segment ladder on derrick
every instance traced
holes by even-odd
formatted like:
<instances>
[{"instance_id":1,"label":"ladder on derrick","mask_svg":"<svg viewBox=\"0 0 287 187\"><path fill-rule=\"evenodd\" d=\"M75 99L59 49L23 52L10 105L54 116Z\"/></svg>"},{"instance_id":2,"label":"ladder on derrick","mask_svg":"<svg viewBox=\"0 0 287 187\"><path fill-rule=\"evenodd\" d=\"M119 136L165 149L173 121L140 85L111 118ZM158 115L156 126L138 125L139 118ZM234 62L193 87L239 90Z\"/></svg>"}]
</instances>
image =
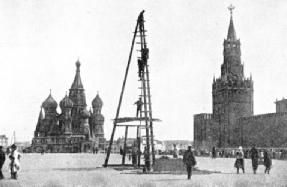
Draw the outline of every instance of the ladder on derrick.
<instances>
[{"instance_id":1,"label":"ladder on derrick","mask_svg":"<svg viewBox=\"0 0 287 187\"><path fill-rule=\"evenodd\" d=\"M141 81L141 87L138 89L141 89L141 93L143 93L139 96L144 98L143 106L144 104L144 110L140 112L144 113L143 115L145 118L146 130L146 134L147 154L149 154L150 148L150 144L151 142L152 154L152 163L154 163L155 159L154 140L153 141L154 136L153 134L152 107L150 89L149 69L148 60L148 50L146 40L146 36L145 32L146 32L144 25L144 20L143 13L139 21L140 22L139 26L139 30L141 41L139 44L141 45L141 55L140 59L145 61L145 64L143 73L142 78L138 81ZM149 137L150 137L150 141L149 142ZM150 159L149 156L148 159ZM150 136L149 135L150 132Z\"/></svg>"},{"instance_id":2,"label":"ladder on derrick","mask_svg":"<svg viewBox=\"0 0 287 187\"><path fill-rule=\"evenodd\" d=\"M119 104L117 110L116 117L113 124L114 124L113 129L110 140L104 165L102 166L107 167L108 165L109 157L111 152L111 148L113 143L115 131L117 126L126 127L125 134L124 151L126 147L126 141L127 137L128 127L137 127L137 142L139 150L140 148L140 134L142 128L146 129L146 147L147 147L145 155L145 164L149 172L150 170L150 163L151 165L150 155L152 155L152 160L154 164L155 158L154 142L153 137L154 137L153 128L153 121L160 121L160 120L152 118L152 111L150 89L150 84L148 64L148 50L145 36L146 37L144 25L144 19L143 15L144 11L142 11L138 17L131 48L130 52L124 80L120 97ZM144 61L145 65L142 70L142 74L139 80L141 84L140 88L141 92L140 98L143 98L143 102L144 110L140 112L140 117L132 118L134 119L119 118L119 114L126 82L131 59L136 37L140 37L140 42L137 42L137 44L140 44L140 49L141 55L139 59ZM118 123L124 122L136 121L140 121L140 125L119 125ZM122 165L126 164L125 163L125 151L122 160ZM145 125L141 125L141 121L145 121ZM140 166L140 159L138 159L138 166ZM150 142L151 144L151 150L152 154L150 154Z\"/></svg>"}]
</instances>

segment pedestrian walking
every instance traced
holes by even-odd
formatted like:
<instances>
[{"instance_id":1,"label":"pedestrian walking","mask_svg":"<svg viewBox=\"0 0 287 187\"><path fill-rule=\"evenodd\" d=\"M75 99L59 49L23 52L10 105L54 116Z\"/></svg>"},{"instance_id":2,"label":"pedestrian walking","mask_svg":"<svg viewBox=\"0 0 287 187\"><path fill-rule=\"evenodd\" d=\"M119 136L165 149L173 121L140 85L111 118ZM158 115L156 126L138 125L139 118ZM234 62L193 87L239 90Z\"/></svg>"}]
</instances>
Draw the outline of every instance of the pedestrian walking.
<instances>
[{"instance_id":1,"label":"pedestrian walking","mask_svg":"<svg viewBox=\"0 0 287 187\"><path fill-rule=\"evenodd\" d=\"M270 174L268 173L270 173L271 166L272 168L272 162L271 153L267 148L264 152L264 166L266 167L265 172L266 173Z\"/></svg>"},{"instance_id":2,"label":"pedestrian walking","mask_svg":"<svg viewBox=\"0 0 287 187\"><path fill-rule=\"evenodd\" d=\"M4 147L0 146L0 180L4 178L2 171L2 168L5 162L5 158L6 159L4 151L2 150L3 148Z\"/></svg>"},{"instance_id":3,"label":"pedestrian walking","mask_svg":"<svg viewBox=\"0 0 287 187\"><path fill-rule=\"evenodd\" d=\"M192 146L190 145L188 145L188 150L185 151L183 157L183 161L186 166L188 178L189 179L191 178L192 172L193 167L197 164L196 161L196 160L193 153L191 149Z\"/></svg>"},{"instance_id":4,"label":"pedestrian walking","mask_svg":"<svg viewBox=\"0 0 287 187\"><path fill-rule=\"evenodd\" d=\"M239 172L240 167L243 171L243 173L245 173L244 166L244 155L242 147L240 146L236 153L236 159L234 167L237 168L237 173L239 173Z\"/></svg>"},{"instance_id":5,"label":"pedestrian walking","mask_svg":"<svg viewBox=\"0 0 287 187\"><path fill-rule=\"evenodd\" d=\"M255 145L251 148L250 153L250 155L252 163L252 166L254 174L256 174L256 171L258 167L259 161L259 154L257 149Z\"/></svg>"},{"instance_id":6,"label":"pedestrian walking","mask_svg":"<svg viewBox=\"0 0 287 187\"><path fill-rule=\"evenodd\" d=\"M176 144L174 144L173 157L174 158L178 158L178 154L179 154L177 149Z\"/></svg>"},{"instance_id":7,"label":"pedestrian walking","mask_svg":"<svg viewBox=\"0 0 287 187\"><path fill-rule=\"evenodd\" d=\"M9 170L11 174L11 178L17 180L18 176L18 173L17 173L20 169L20 157L21 157L18 151L17 152L17 147L14 143L11 147L12 149L11 155L9 157L10 159Z\"/></svg>"},{"instance_id":8,"label":"pedestrian walking","mask_svg":"<svg viewBox=\"0 0 287 187\"><path fill-rule=\"evenodd\" d=\"M147 173L145 172L149 169L150 161L150 154L149 156L148 151L146 145L144 148L144 152L143 152L145 164L143 169L143 173Z\"/></svg>"},{"instance_id":9,"label":"pedestrian walking","mask_svg":"<svg viewBox=\"0 0 287 187\"><path fill-rule=\"evenodd\" d=\"M212 159L215 159L216 157L216 150L215 146L213 146L212 151Z\"/></svg>"},{"instance_id":10,"label":"pedestrian walking","mask_svg":"<svg viewBox=\"0 0 287 187\"><path fill-rule=\"evenodd\" d=\"M124 151L121 145L120 147L120 155L124 155Z\"/></svg>"},{"instance_id":11,"label":"pedestrian walking","mask_svg":"<svg viewBox=\"0 0 287 187\"><path fill-rule=\"evenodd\" d=\"M135 168L137 164L137 158L138 150L135 144L132 149L132 163Z\"/></svg>"}]
</instances>

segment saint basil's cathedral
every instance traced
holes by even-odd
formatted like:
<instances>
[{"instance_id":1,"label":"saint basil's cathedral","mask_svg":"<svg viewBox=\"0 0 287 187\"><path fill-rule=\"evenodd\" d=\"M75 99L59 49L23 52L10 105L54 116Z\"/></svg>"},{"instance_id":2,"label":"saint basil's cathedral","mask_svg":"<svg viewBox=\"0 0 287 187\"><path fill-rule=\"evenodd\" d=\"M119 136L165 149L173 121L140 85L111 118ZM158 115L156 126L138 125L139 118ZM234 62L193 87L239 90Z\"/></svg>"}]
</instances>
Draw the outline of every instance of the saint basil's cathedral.
<instances>
[{"instance_id":1,"label":"saint basil's cathedral","mask_svg":"<svg viewBox=\"0 0 287 187\"><path fill-rule=\"evenodd\" d=\"M105 144L104 131L104 117L101 113L103 103L98 93L92 102L92 110L88 111L87 108L85 92L80 75L80 68L81 64L78 59L76 63L76 74L72 85L69 91L69 96L66 95L59 103L62 112L58 115L57 110L58 104L53 98L51 94L48 97L42 104L37 124L34 133L34 137L32 141L31 152L65 153L69 153L88 152L95 148L103 149ZM44 116L42 111L44 108Z\"/></svg>"}]
</instances>

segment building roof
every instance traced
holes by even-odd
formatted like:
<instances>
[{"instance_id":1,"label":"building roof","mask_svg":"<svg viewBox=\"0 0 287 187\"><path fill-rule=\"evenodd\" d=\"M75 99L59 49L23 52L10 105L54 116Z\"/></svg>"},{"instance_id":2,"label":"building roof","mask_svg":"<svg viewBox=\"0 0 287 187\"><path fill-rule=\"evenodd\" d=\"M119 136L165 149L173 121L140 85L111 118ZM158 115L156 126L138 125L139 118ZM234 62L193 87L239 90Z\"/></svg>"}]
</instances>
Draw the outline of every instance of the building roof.
<instances>
[{"instance_id":1,"label":"building roof","mask_svg":"<svg viewBox=\"0 0 287 187\"><path fill-rule=\"evenodd\" d=\"M5 136L7 135L0 135L0 139L1 138L9 139Z\"/></svg>"}]
</instances>

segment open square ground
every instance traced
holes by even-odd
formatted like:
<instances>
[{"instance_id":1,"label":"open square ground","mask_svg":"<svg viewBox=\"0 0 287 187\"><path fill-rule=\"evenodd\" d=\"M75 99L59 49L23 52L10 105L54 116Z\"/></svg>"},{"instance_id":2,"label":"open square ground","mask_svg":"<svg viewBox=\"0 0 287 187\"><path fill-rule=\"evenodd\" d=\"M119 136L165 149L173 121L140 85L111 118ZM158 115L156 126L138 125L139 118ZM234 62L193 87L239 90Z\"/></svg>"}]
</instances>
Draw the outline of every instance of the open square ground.
<instances>
[{"instance_id":1,"label":"open square ground","mask_svg":"<svg viewBox=\"0 0 287 187\"><path fill-rule=\"evenodd\" d=\"M212 171L210 172L218 171L219 173L204 174L194 173L191 178L191 180L187 180L187 176L184 174L143 174L138 170L116 170L113 168L103 168L102 165L106 156L102 154L95 155L91 154L47 154L43 155L37 154L22 154L21 161L21 170L17 181L10 179L10 175L8 171L9 160L6 160L2 170L6 178L0 181L0 186L10 187L19 186L100 186L146 186L150 187L159 186L233 186L287 186L287 161L277 160L273 160L273 167L270 174L264 174L264 166L259 166L257 174L253 174L250 159L245 159L246 174L236 174L236 169L233 167L235 159L229 158L218 158L214 160L207 157L196 157L198 169ZM117 154L111 154L110 160L109 164L117 164L121 163L121 156ZM127 158L129 164L130 162Z\"/></svg>"}]
</instances>

